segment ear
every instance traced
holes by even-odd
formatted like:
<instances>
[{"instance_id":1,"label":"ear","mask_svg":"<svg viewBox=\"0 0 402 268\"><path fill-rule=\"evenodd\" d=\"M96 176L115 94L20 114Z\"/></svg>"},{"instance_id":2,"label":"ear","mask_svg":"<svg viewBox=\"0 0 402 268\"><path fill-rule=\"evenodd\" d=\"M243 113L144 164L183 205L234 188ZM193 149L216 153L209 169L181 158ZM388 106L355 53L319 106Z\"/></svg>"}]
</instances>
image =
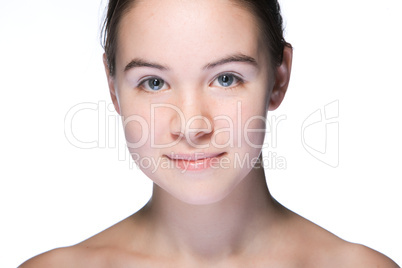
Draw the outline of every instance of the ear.
<instances>
[{"instance_id":1,"label":"ear","mask_svg":"<svg viewBox=\"0 0 402 268\"><path fill-rule=\"evenodd\" d=\"M275 83L272 91L270 97L269 108L268 110L272 111L278 108L283 100L287 90L289 83L291 71L292 63L293 49L285 45L283 53L283 59L281 64L277 67L276 72Z\"/></svg>"},{"instance_id":2,"label":"ear","mask_svg":"<svg viewBox=\"0 0 402 268\"><path fill-rule=\"evenodd\" d=\"M103 61L106 74L109 88L110 93L113 104L116 111L120 116L120 110L116 92L114 82L114 77L110 75L110 73L107 61L107 57L105 53L103 55Z\"/></svg>"}]
</instances>

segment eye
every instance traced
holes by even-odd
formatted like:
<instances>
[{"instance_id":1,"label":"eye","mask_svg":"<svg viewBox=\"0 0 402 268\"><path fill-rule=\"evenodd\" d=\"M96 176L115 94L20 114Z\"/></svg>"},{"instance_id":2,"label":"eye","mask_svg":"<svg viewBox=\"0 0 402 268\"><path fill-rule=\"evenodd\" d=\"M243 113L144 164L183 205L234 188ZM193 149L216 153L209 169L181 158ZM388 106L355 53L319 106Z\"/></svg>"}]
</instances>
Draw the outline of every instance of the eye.
<instances>
[{"instance_id":1,"label":"eye","mask_svg":"<svg viewBox=\"0 0 402 268\"><path fill-rule=\"evenodd\" d=\"M143 87L146 91L160 91L167 88L167 85L163 79L156 77L152 77L141 81L139 85L139 86Z\"/></svg>"},{"instance_id":2,"label":"eye","mask_svg":"<svg viewBox=\"0 0 402 268\"><path fill-rule=\"evenodd\" d=\"M224 74L220 75L213 81L212 86L218 86L228 88L236 86L242 81L238 76L231 74Z\"/></svg>"}]
</instances>

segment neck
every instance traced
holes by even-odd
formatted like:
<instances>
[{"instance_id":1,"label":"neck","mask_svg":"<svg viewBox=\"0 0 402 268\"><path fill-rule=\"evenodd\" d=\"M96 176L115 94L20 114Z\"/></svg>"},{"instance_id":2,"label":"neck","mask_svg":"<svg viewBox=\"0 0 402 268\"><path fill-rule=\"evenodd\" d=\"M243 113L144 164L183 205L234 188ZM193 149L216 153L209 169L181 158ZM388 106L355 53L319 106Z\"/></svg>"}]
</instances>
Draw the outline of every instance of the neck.
<instances>
[{"instance_id":1,"label":"neck","mask_svg":"<svg viewBox=\"0 0 402 268\"><path fill-rule=\"evenodd\" d=\"M260 167L252 170L234 190L224 199L215 203L206 205L193 205L185 203L172 196L154 184L153 197L146 207L147 214L151 217L154 224L154 233L158 234L158 241L164 241L169 248L196 258L209 259L218 259L238 254L247 250L251 243L260 237L262 230L267 230L275 218L275 202L269 192L266 184L264 170Z\"/></svg>"}]
</instances>

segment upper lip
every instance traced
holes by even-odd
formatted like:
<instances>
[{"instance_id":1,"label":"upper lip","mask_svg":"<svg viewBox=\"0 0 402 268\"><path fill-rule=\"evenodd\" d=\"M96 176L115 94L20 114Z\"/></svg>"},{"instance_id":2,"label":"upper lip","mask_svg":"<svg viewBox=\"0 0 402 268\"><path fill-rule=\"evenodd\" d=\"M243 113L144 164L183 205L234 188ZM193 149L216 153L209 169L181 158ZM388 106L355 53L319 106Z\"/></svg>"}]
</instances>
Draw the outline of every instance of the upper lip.
<instances>
[{"instance_id":1,"label":"upper lip","mask_svg":"<svg viewBox=\"0 0 402 268\"><path fill-rule=\"evenodd\" d=\"M205 159L210 158L217 157L223 154L224 153L206 153L200 152L198 153L172 153L165 155L169 158L173 160L182 160L193 161Z\"/></svg>"}]
</instances>

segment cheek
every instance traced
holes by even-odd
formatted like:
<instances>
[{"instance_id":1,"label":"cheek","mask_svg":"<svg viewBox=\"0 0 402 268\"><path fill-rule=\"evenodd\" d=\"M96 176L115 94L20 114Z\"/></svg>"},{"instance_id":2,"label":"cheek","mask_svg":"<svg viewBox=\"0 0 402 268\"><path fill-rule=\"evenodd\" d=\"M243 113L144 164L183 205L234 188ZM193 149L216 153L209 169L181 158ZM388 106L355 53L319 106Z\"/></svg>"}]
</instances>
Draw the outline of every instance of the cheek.
<instances>
[{"instance_id":1,"label":"cheek","mask_svg":"<svg viewBox=\"0 0 402 268\"><path fill-rule=\"evenodd\" d=\"M152 149L166 148L174 142L171 131L171 126L172 120L180 121L180 115L175 111L173 106L169 104L134 103L129 106L124 106L122 114L124 114L123 121L125 135L127 144L131 152L134 152L144 156L152 154Z\"/></svg>"},{"instance_id":2,"label":"cheek","mask_svg":"<svg viewBox=\"0 0 402 268\"><path fill-rule=\"evenodd\" d=\"M120 106L122 119L122 123L126 140L127 145L131 153L139 151L142 147L146 147L149 143L149 139L151 131L151 122L149 114L149 105L143 104L136 102L132 102L124 101Z\"/></svg>"},{"instance_id":3,"label":"cheek","mask_svg":"<svg viewBox=\"0 0 402 268\"><path fill-rule=\"evenodd\" d=\"M123 117L123 123L124 131L127 143L130 149L131 148L137 148L141 147L141 145L146 143L148 139L150 131L149 125L146 119L139 115L130 115L132 116Z\"/></svg>"},{"instance_id":4,"label":"cheek","mask_svg":"<svg viewBox=\"0 0 402 268\"><path fill-rule=\"evenodd\" d=\"M244 125L243 130L243 138L245 141L247 145L258 148L263 144L266 130L266 117L261 115L262 116L253 116L247 119L247 120Z\"/></svg>"},{"instance_id":5,"label":"cheek","mask_svg":"<svg viewBox=\"0 0 402 268\"><path fill-rule=\"evenodd\" d=\"M249 148L250 146L260 148L264 140L266 129L266 102L260 100L266 99L266 95L260 93L260 96L251 98L240 99L229 104L218 105L218 109L215 108L215 115L213 123L214 127L214 133L212 139L213 144L220 146L226 145L238 148L245 147Z\"/></svg>"},{"instance_id":6,"label":"cheek","mask_svg":"<svg viewBox=\"0 0 402 268\"><path fill-rule=\"evenodd\" d=\"M237 109L232 109L233 112L224 116L219 116L218 120L214 119L214 133L211 142L212 146L218 148L225 148L227 147L236 148L236 151L244 151L244 153L251 152L254 154L258 154L263 145L266 131L266 115L263 109L258 110L241 107L237 107Z\"/></svg>"},{"instance_id":7,"label":"cheek","mask_svg":"<svg viewBox=\"0 0 402 268\"><path fill-rule=\"evenodd\" d=\"M261 149L264 141L266 130L266 113L265 109L253 109L256 108L260 108L250 105L246 107L243 107L242 114L241 141L242 139L243 146L254 149L259 150Z\"/></svg>"}]
</instances>

